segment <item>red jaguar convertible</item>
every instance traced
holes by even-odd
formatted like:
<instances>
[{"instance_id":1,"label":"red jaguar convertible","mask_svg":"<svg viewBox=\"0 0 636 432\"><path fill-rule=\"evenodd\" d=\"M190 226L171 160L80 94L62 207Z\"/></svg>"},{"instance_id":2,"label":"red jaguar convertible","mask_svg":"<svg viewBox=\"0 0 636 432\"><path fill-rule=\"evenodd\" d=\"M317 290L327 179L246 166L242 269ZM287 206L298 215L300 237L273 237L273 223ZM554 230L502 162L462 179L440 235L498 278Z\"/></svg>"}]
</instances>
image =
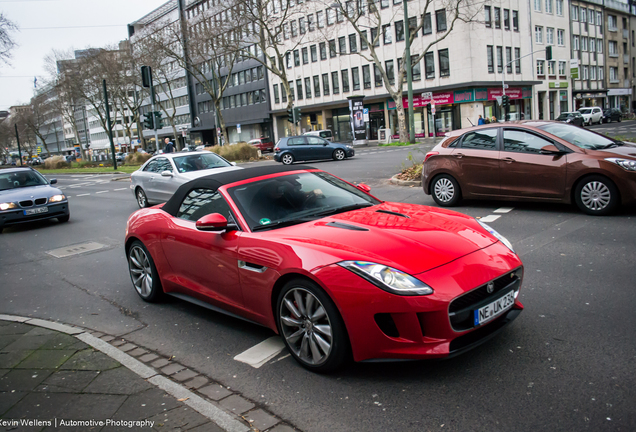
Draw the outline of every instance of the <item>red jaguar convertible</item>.
<instances>
[{"instance_id":1,"label":"red jaguar convertible","mask_svg":"<svg viewBox=\"0 0 636 432\"><path fill-rule=\"evenodd\" d=\"M153 302L167 294L263 325L280 334L293 357L305 368L318 372L334 371L349 360L441 358L460 354L488 340L519 315L523 307L518 298L524 267L509 242L493 229L471 217L445 209L408 204L384 202L370 195L368 186L360 184L356 186L323 171L306 166L266 166L223 173L194 180L181 186L167 203L135 212L127 223L125 247L132 283L143 300Z\"/></svg>"}]
</instances>

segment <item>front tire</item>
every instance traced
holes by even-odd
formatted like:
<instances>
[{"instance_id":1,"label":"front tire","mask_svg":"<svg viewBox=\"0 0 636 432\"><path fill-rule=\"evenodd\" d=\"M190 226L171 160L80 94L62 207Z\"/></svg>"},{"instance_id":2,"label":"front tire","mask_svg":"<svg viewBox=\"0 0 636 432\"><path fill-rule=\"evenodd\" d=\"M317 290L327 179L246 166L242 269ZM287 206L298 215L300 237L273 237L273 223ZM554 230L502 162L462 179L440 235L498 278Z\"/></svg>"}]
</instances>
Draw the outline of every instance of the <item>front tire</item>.
<instances>
[{"instance_id":1,"label":"front tire","mask_svg":"<svg viewBox=\"0 0 636 432\"><path fill-rule=\"evenodd\" d=\"M603 176L593 175L585 178L579 182L575 190L575 201L580 210L587 214L600 216L612 214L619 202L619 192L613 182Z\"/></svg>"},{"instance_id":2,"label":"front tire","mask_svg":"<svg viewBox=\"0 0 636 432\"><path fill-rule=\"evenodd\" d=\"M336 149L333 153L333 159L337 161L341 161L345 159L346 157L344 150L340 149Z\"/></svg>"},{"instance_id":3,"label":"front tire","mask_svg":"<svg viewBox=\"0 0 636 432\"><path fill-rule=\"evenodd\" d=\"M285 165L291 165L294 161L294 156L289 153L287 153L281 156L281 162Z\"/></svg>"},{"instance_id":4,"label":"front tire","mask_svg":"<svg viewBox=\"0 0 636 432\"><path fill-rule=\"evenodd\" d=\"M136 199L139 207L142 208L148 207L149 203L148 202L147 197L144 191L141 187L138 187L135 194L136 195Z\"/></svg>"},{"instance_id":5,"label":"front tire","mask_svg":"<svg viewBox=\"0 0 636 432\"><path fill-rule=\"evenodd\" d=\"M276 304L276 319L279 332L292 356L304 367L312 372L323 373L332 372L342 367L349 360L350 346L344 323L335 305L326 293L312 282L298 278L290 281L284 286L279 295Z\"/></svg>"},{"instance_id":6,"label":"front tire","mask_svg":"<svg viewBox=\"0 0 636 432\"><path fill-rule=\"evenodd\" d=\"M131 245L128 251L127 256L130 276L134 287L138 294L144 301L151 302L156 302L160 300L164 294L155 264L150 254L141 241L136 240Z\"/></svg>"},{"instance_id":7,"label":"front tire","mask_svg":"<svg viewBox=\"0 0 636 432\"><path fill-rule=\"evenodd\" d=\"M461 200L461 191L458 183L451 175L443 174L436 177L432 182L430 188L433 198L439 206L449 207L457 205Z\"/></svg>"}]
</instances>

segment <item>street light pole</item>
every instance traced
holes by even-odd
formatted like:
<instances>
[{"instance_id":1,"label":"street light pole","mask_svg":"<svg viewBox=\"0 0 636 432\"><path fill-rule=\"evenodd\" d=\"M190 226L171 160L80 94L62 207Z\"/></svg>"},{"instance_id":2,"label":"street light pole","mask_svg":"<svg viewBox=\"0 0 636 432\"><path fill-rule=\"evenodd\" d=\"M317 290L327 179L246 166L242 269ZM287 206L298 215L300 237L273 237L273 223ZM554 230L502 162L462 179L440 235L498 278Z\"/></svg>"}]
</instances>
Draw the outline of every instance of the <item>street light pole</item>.
<instances>
[{"instance_id":1,"label":"street light pole","mask_svg":"<svg viewBox=\"0 0 636 432\"><path fill-rule=\"evenodd\" d=\"M21 149L18 131L17 124L18 123L14 124L15 131L17 143L19 155L20 165L22 165L22 156Z\"/></svg>"},{"instance_id":2,"label":"street light pole","mask_svg":"<svg viewBox=\"0 0 636 432\"><path fill-rule=\"evenodd\" d=\"M409 23L408 6L407 7L408 0L403 0L404 12L404 25L406 26L405 49L406 56L405 63L407 79L408 97L409 140L410 144L415 142L414 125L413 92L410 47L410 42L411 36Z\"/></svg>"},{"instance_id":3,"label":"street light pole","mask_svg":"<svg viewBox=\"0 0 636 432\"><path fill-rule=\"evenodd\" d=\"M112 135L112 128L110 116L107 90L106 83L106 79L103 79L103 87L105 106L106 115L108 131L107 130L109 138L112 156L114 170L117 170L117 164L115 150L114 143Z\"/></svg>"}]
</instances>

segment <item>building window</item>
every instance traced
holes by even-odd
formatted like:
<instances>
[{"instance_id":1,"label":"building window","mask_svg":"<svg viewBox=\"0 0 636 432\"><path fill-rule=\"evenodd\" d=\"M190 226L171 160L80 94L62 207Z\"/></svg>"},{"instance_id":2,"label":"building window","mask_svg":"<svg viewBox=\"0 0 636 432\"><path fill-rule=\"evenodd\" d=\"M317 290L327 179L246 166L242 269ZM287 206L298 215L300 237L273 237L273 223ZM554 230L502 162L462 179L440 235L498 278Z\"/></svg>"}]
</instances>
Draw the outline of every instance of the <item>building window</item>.
<instances>
[{"instance_id":1,"label":"building window","mask_svg":"<svg viewBox=\"0 0 636 432\"><path fill-rule=\"evenodd\" d=\"M381 8L384 9L389 7L389 0L381 0Z\"/></svg>"},{"instance_id":2,"label":"building window","mask_svg":"<svg viewBox=\"0 0 636 432\"><path fill-rule=\"evenodd\" d=\"M379 47L380 45L380 41L378 33L378 29L377 27L371 29L371 41L374 47Z\"/></svg>"},{"instance_id":3,"label":"building window","mask_svg":"<svg viewBox=\"0 0 636 432\"><path fill-rule=\"evenodd\" d=\"M546 44L549 45L553 45L554 43L554 29L552 28L546 28Z\"/></svg>"},{"instance_id":4,"label":"building window","mask_svg":"<svg viewBox=\"0 0 636 432\"><path fill-rule=\"evenodd\" d=\"M564 30L562 29L557 29L557 44L560 46L564 46Z\"/></svg>"},{"instance_id":5,"label":"building window","mask_svg":"<svg viewBox=\"0 0 636 432\"><path fill-rule=\"evenodd\" d=\"M503 49L501 46L497 46L497 71L498 73L502 73L503 71Z\"/></svg>"},{"instance_id":6,"label":"building window","mask_svg":"<svg viewBox=\"0 0 636 432\"><path fill-rule=\"evenodd\" d=\"M603 80L604 78L604 67L600 66L598 68L598 78L599 80Z\"/></svg>"},{"instance_id":7,"label":"building window","mask_svg":"<svg viewBox=\"0 0 636 432\"><path fill-rule=\"evenodd\" d=\"M355 67L351 69L352 75L353 91L356 91L360 90L360 85L359 68Z\"/></svg>"},{"instance_id":8,"label":"building window","mask_svg":"<svg viewBox=\"0 0 636 432\"><path fill-rule=\"evenodd\" d=\"M344 37L339 37L338 41L339 49L339 54L346 54L346 37L342 36Z\"/></svg>"},{"instance_id":9,"label":"building window","mask_svg":"<svg viewBox=\"0 0 636 432\"><path fill-rule=\"evenodd\" d=\"M582 79L584 80L588 80L589 78L589 67L586 65L582 67Z\"/></svg>"},{"instance_id":10,"label":"building window","mask_svg":"<svg viewBox=\"0 0 636 432\"><path fill-rule=\"evenodd\" d=\"M491 6L484 6L485 20L485 24L487 28L491 28L492 25L491 20Z\"/></svg>"},{"instance_id":11,"label":"building window","mask_svg":"<svg viewBox=\"0 0 636 432\"><path fill-rule=\"evenodd\" d=\"M561 76L565 76L566 74L566 62L564 61L559 61L558 68L558 74ZM596 73L593 74L596 75Z\"/></svg>"},{"instance_id":12,"label":"building window","mask_svg":"<svg viewBox=\"0 0 636 432\"><path fill-rule=\"evenodd\" d=\"M325 73L323 74L322 75L323 95L325 95L325 96L330 94L329 78L329 74Z\"/></svg>"},{"instance_id":13,"label":"building window","mask_svg":"<svg viewBox=\"0 0 636 432\"><path fill-rule=\"evenodd\" d=\"M312 45L311 47L310 45L311 61L313 62L317 62L317 49L316 45Z\"/></svg>"},{"instance_id":14,"label":"building window","mask_svg":"<svg viewBox=\"0 0 636 432\"><path fill-rule=\"evenodd\" d=\"M427 52L424 57L426 76L427 79L430 79L435 78L434 52Z\"/></svg>"},{"instance_id":15,"label":"building window","mask_svg":"<svg viewBox=\"0 0 636 432\"><path fill-rule=\"evenodd\" d=\"M355 34L350 34L349 37L349 42L350 52L352 53L356 53L357 51L357 35Z\"/></svg>"},{"instance_id":16,"label":"building window","mask_svg":"<svg viewBox=\"0 0 636 432\"><path fill-rule=\"evenodd\" d=\"M298 100L302 100L303 99L303 95L302 80L298 79L296 80L296 84L297 88L296 91L298 98Z\"/></svg>"},{"instance_id":17,"label":"building window","mask_svg":"<svg viewBox=\"0 0 636 432\"><path fill-rule=\"evenodd\" d=\"M296 20L292 21L291 22L291 36L293 37L297 37L298 33L298 24Z\"/></svg>"},{"instance_id":18,"label":"building window","mask_svg":"<svg viewBox=\"0 0 636 432\"><path fill-rule=\"evenodd\" d=\"M580 22L585 23L587 22L587 9L582 7L580 7Z\"/></svg>"},{"instance_id":19,"label":"building window","mask_svg":"<svg viewBox=\"0 0 636 432\"><path fill-rule=\"evenodd\" d=\"M487 54L488 72L490 73L494 73L494 69L493 50L493 46L488 45L490 46L487 46ZM427 73L427 77L428 79L428 75Z\"/></svg>"},{"instance_id":20,"label":"building window","mask_svg":"<svg viewBox=\"0 0 636 432\"><path fill-rule=\"evenodd\" d=\"M363 65L362 67L363 77L363 81L364 89L370 89L371 87L371 83L370 66L368 65Z\"/></svg>"},{"instance_id":21,"label":"building window","mask_svg":"<svg viewBox=\"0 0 636 432\"><path fill-rule=\"evenodd\" d=\"M290 69L292 67L291 64L291 53L287 52L285 56L286 64L287 69ZM238 83L241 84L241 82Z\"/></svg>"},{"instance_id":22,"label":"building window","mask_svg":"<svg viewBox=\"0 0 636 432\"><path fill-rule=\"evenodd\" d=\"M389 60L385 62L385 70L387 77L389 81L389 84L394 85L395 81L394 61L393 60Z\"/></svg>"},{"instance_id":23,"label":"building window","mask_svg":"<svg viewBox=\"0 0 636 432\"><path fill-rule=\"evenodd\" d=\"M390 29L390 24L382 25L383 42L386 46L386 44L391 44L392 42L392 37Z\"/></svg>"},{"instance_id":24,"label":"building window","mask_svg":"<svg viewBox=\"0 0 636 432\"><path fill-rule=\"evenodd\" d=\"M273 87L274 96L275 102L276 103L278 104L280 102L279 97L279 95L278 84L274 84Z\"/></svg>"},{"instance_id":25,"label":"building window","mask_svg":"<svg viewBox=\"0 0 636 432\"><path fill-rule=\"evenodd\" d=\"M537 60L536 64L537 66L537 75L540 76L544 76L545 74L544 65L545 61L543 60Z\"/></svg>"},{"instance_id":26,"label":"building window","mask_svg":"<svg viewBox=\"0 0 636 432\"><path fill-rule=\"evenodd\" d=\"M519 31L519 24L518 15L518 11L513 10L512 12L513 24L513 30L517 32Z\"/></svg>"},{"instance_id":27,"label":"building window","mask_svg":"<svg viewBox=\"0 0 636 432\"><path fill-rule=\"evenodd\" d=\"M319 45L320 49L320 56L321 60L325 60L327 59L326 44L325 42L321 42Z\"/></svg>"},{"instance_id":28,"label":"building window","mask_svg":"<svg viewBox=\"0 0 636 432\"><path fill-rule=\"evenodd\" d=\"M417 81L421 80L421 69L420 62L415 62L418 56L416 54L415 56L411 56L412 75L412 79L413 81Z\"/></svg>"},{"instance_id":29,"label":"building window","mask_svg":"<svg viewBox=\"0 0 636 432\"><path fill-rule=\"evenodd\" d=\"M293 81L289 81L288 84L290 92L289 95L292 101L295 100L294 91Z\"/></svg>"},{"instance_id":30,"label":"building window","mask_svg":"<svg viewBox=\"0 0 636 432\"><path fill-rule=\"evenodd\" d=\"M563 16L563 0L556 0L556 14L559 16Z\"/></svg>"},{"instance_id":31,"label":"building window","mask_svg":"<svg viewBox=\"0 0 636 432\"><path fill-rule=\"evenodd\" d=\"M404 26L403 21L396 21L395 24L395 28L396 40L397 42L402 41L404 41Z\"/></svg>"},{"instance_id":32,"label":"building window","mask_svg":"<svg viewBox=\"0 0 636 432\"><path fill-rule=\"evenodd\" d=\"M500 29L501 27L501 17L500 8L496 7L494 9L494 18L495 28Z\"/></svg>"},{"instance_id":33,"label":"building window","mask_svg":"<svg viewBox=\"0 0 636 432\"><path fill-rule=\"evenodd\" d=\"M329 54L330 58L336 57L337 53L336 48L336 43L334 39L333 39L329 41Z\"/></svg>"},{"instance_id":34,"label":"building window","mask_svg":"<svg viewBox=\"0 0 636 432\"><path fill-rule=\"evenodd\" d=\"M573 37L573 48L574 50L578 50L580 49L579 40L579 36L575 35Z\"/></svg>"},{"instance_id":35,"label":"building window","mask_svg":"<svg viewBox=\"0 0 636 432\"><path fill-rule=\"evenodd\" d=\"M326 9L327 25L330 26L334 24L335 24L336 19L335 14L335 10L331 8L328 8Z\"/></svg>"},{"instance_id":36,"label":"building window","mask_svg":"<svg viewBox=\"0 0 636 432\"><path fill-rule=\"evenodd\" d=\"M375 87L380 87L383 85L381 72L379 68L378 69L375 63L373 64L374 74Z\"/></svg>"},{"instance_id":37,"label":"building window","mask_svg":"<svg viewBox=\"0 0 636 432\"><path fill-rule=\"evenodd\" d=\"M432 24L431 13L426 13L423 17L422 33L424 36L432 33Z\"/></svg>"},{"instance_id":38,"label":"building window","mask_svg":"<svg viewBox=\"0 0 636 432\"><path fill-rule=\"evenodd\" d=\"M306 98L309 99L312 97L311 82L310 78L309 77L305 77L307 78L304 78L305 92Z\"/></svg>"},{"instance_id":39,"label":"building window","mask_svg":"<svg viewBox=\"0 0 636 432\"><path fill-rule=\"evenodd\" d=\"M535 26L535 42L538 43L543 43L543 27L539 26Z\"/></svg>"},{"instance_id":40,"label":"building window","mask_svg":"<svg viewBox=\"0 0 636 432\"><path fill-rule=\"evenodd\" d=\"M306 23L306 18L304 17L300 17L299 20L299 26L300 34L306 34L307 30Z\"/></svg>"},{"instance_id":41,"label":"building window","mask_svg":"<svg viewBox=\"0 0 636 432\"><path fill-rule=\"evenodd\" d=\"M449 53L448 49L438 50L439 63L440 69L440 75L441 77L445 77L450 75Z\"/></svg>"},{"instance_id":42,"label":"building window","mask_svg":"<svg viewBox=\"0 0 636 432\"><path fill-rule=\"evenodd\" d=\"M506 71L508 74L512 74L512 49L511 47L507 47L505 48L506 54Z\"/></svg>"},{"instance_id":43,"label":"building window","mask_svg":"<svg viewBox=\"0 0 636 432\"><path fill-rule=\"evenodd\" d=\"M294 57L294 65L296 66L300 66L300 57L299 50L297 49L293 51Z\"/></svg>"},{"instance_id":44,"label":"building window","mask_svg":"<svg viewBox=\"0 0 636 432\"><path fill-rule=\"evenodd\" d=\"M545 0L545 12L549 14L552 14L553 12L552 4L552 0Z\"/></svg>"},{"instance_id":45,"label":"building window","mask_svg":"<svg viewBox=\"0 0 636 432\"><path fill-rule=\"evenodd\" d=\"M589 51L592 52L596 52L596 39L594 38L589 38Z\"/></svg>"},{"instance_id":46,"label":"building window","mask_svg":"<svg viewBox=\"0 0 636 432\"><path fill-rule=\"evenodd\" d=\"M515 72L516 74L520 74L521 73L520 56L521 58L520 52L520 48L516 48L514 49L515 57Z\"/></svg>"},{"instance_id":47,"label":"building window","mask_svg":"<svg viewBox=\"0 0 636 432\"><path fill-rule=\"evenodd\" d=\"M602 53L603 51L603 41L602 39L598 39L597 42L597 49L598 53Z\"/></svg>"},{"instance_id":48,"label":"building window","mask_svg":"<svg viewBox=\"0 0 636 432\"><path fill-rule=\"evenodd\" d=\"M504 29L506 30L510 30L510 12L508 9L504 9Z\"/></svg>"},{"instance_id":49,"label":"building window","mask_svg":"<svg viewBox=\"0 0 636 432\"><path fill-rule=\"evenodd\" d=\"M556 71L555 69L556 65L556 61L548 61L548 75L552 76L556 75Z\"/></svg>"},{"instance_id":50,"label":"building window","mask_svg":"<svg viewBox=\"0 0 636 432\"><path fill-rule=\"evenodd\" d=\"M603 21L602 12L598 11L596 13L596 23L598 26L602 26L603 25ZM600 77L599 79L601 79Z\"/></svg>"},{"instance_id":51,"label":"building window","mask_svg":"<svg viewBox=\"0 0 636 432\"><path fill-rule=\"evenodd\" d=\"M314 97L320 97L321 93L320 92L320 81L319 76L315 75L317 76L313 76L314 92Z\"/></svg>"},{"instance_id":52,"label":"building window","mask_svg":"<svg viewBox=\"0 0 636 432\"><path fill-rule=\"evenodd\" d=\"M608 15L608 30L611 31L616 31L618 30L617 25L617 20L616 16L610 15Z\"/></svg>"},{"instance_id":53,"label":"building window","mask_svg":"<svg viewBox=\"0 0 636 432\"><path fill-rule=\"evenodd\" d=\"M309 60L308 50L305 46L303 49L302 47L302 58L303 64L308 64Z\"/></svg>"},{"instance_id":54,"label":"building window","mask_svg":"<svg viewBox=\"0 0 636 432\"><path fill-rule=\"evenodd\" d=\"M541 0L534 0L534 10L538 12L541 12Z\"/></svg>"},{"instance_id":55,"label":"building window","mask_svg":"<svg viewBox=\"0 0 636 432\"><path fill-rule=\"evenodd\" d=\"M436 10L436 26L437 32L443 32L447 30L446 15L446 9Z\"/></svg>"},{"instance_id":56,"label":"building window","mask_svg":"<svg viewBox=\"0 0 636 432\"><path fill-rule=\"evenodd\" d=\"M325 23L324 22L324 12L322 11L318 11L317 13L316 11L317 23L317 27L320 28L324 28Z\"/></svg>"},{"instance_id":57,"label":"building window","mask_svg":"<svg viewBox=\"0 0 636 432\"><path fill-rule=\"evenodd\" d=\"M311 14L307 16L308 31L312 32L315 30L314 21L314 16L315 15Z\"/></svg>"},{"instance_id":58,"label":"building window","mask_svg":"<svg viewBox=\"0 0 636 432\"><path fill-rule=\"evenodd\" d=\"M577 21L579 20L578 15L579 8L578 7L573 5L571 8L571 17L572 21Z\"/></svg>"},{"instance_id":59,"label":"building window","mask_svg":"<svg viewBox=\"0 0 636 432\"><path fill-rule=\"evenodd\" d=\"M336 71L331 73L332 79L332 86L333 94L339 94L340 91L339 80L338 72Z\"/></svg>"},{"instance_id":60,"label":"building window","mask_svg":"<svg viewBox=\"0 0 636 432\"><path fill-rule=\"evenodd\" d=\"M367 50L368 49L367 38L367 31L365 30L361 32L360 44L361 46L361 51Z\"/></svg>"},{"instance_id":61,"label":"building window","mask_svg":"<svg viewBox=\"0 0 636 432\"><path fill-rule=\"evenodd\" d=\"M344 93L348 92L350 91L349 82L348 70L346 69L341 71L342 86L343 92Z\"/></svg>"},{"instance_id":62,"label":"building window","mask_svg":"<svg viewBox=\"0 0 636 432\"><path fill-rule=\"evenodd\" d=\"M281 98L282 102L287 102L287 96L285 88L281 82L280 88L281 92ZM231 96L230 99L232 99ZM231 100L230 101L231 103Z\"/></svg>"},{"instance_id":63,"label":"building window","mask_svg":"<svg viewBox=\"0 0 636 432\"><path fill-rule=\"evenodd\" d=\"M417 17L411 17L410 16L408 26L409 24L409 33L412 37L416 37L418 36L416 31L415 31L417 28Z\"/></svg>"},{"instance_id":64,"label":"building window","mask_svg":"<svg viewBox=\"0 0 636 432\"><path fill-rule=\"evenodd\" d=\"M588 38L583 36L581 36L581 50L584 51L588 51Z\"/></svg>"},{"instance_id":65,"label":"building window","mask_svg":"<svg viewBox=\"0 0 636 432\"><path fill-rule=\"evenodd\" d=\"M596 72L597 70L595 66L590 66L590 79L592 80L596 80Z\"/></svg>"}]
</instances>

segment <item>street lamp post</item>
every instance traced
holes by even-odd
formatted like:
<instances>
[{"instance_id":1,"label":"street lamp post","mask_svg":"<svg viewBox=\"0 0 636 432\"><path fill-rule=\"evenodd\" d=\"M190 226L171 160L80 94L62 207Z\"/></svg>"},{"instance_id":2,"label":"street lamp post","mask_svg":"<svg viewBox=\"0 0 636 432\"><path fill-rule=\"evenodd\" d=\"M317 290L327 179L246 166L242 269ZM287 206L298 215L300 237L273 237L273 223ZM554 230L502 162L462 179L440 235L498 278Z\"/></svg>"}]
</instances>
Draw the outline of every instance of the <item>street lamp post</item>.
<instances>
[{"instance_id":1,"label":"street lamp post","mask_svg":"<svg viewBox=\"0 0 636 432\"><path fill-rule=\"evenodd\" d=\"M110 111L109 107L107 90L106 83L106 79L103 79L103 87L105 106L106 115L108 131L107 132L109 137L113 164L114 170L117 170L117 164L115 150L114 143L112 135L112 128L110 116Z\"/></svg>"},{"instance_id":2,"label":"street lamp post","mask_svg":"<svg viewBox=\"0 0 636 432\"><path fill-rule=\"evenodd\" d=\"M413 93L410 47L410 40L411 36L409 23L408 6L407 7L408 0L403 0L404 14L404 25L406 26L405 49L406 56L405 63L407 79L408 97L408 110L409 132L409 143L415 143L414 125Z\"/></svg>"}]
</instances>

